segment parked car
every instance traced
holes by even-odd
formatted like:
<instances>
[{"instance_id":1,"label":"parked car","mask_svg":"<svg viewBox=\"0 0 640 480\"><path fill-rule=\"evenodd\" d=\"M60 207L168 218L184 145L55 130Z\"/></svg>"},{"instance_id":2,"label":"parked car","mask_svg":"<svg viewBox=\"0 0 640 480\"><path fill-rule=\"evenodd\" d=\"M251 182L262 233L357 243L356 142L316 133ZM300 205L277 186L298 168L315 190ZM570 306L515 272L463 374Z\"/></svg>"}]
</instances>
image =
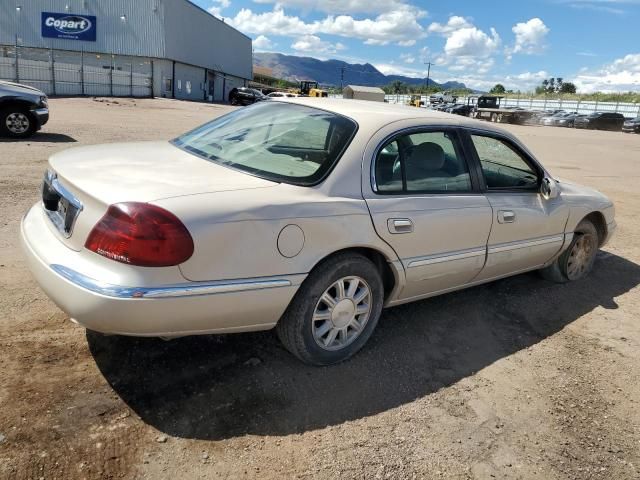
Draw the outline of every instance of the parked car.
<instances>
[{"instance_id":1,"label":"parked car","mask_svg":"<svg viewBox=\"0 0 640 480\"><path fill-rule=\"evenodd\" d=\"M469 116L471 112L472 112L474 108L472 105L462 104L457 104L450 108L448 111L450 113L463 116Z\"/></svg>"},{"instance_id":2,"label":"parked car","mask_svg":"<svg viewBox=\"0 0 640 480\"><path fill-rule=\"evenodd\" d=\"M558 115L560 115L566 113L564 110L549 110L547 111L539 112L535 112L534 115L537 119L538 123L542 125L545 125L545 121Z\"/></svg>"},{"instance_id":3,"label":"parked car","mask_svg":"<svg viewBox=\"0 0 640 480\"><path fill-rule=\"evenodd\" d=\"M30 269L43 289L75 322L92 330L113 334L168 337L275 329L286 348L306 363L324 365L345 360L363 347L376 327L382 309L536 269L557 283L581 279L592 269L597 250L608 241L616 227L613 204L602 193L567 181L557 181L513 135L488 123L382 103L327 99L318 107L317 98L295 98L257 104L222 116L173 140L83 147L56 153L49 160L40 201L23 217L20 234Z\"/></svg>"},{"instance_id":4,"label":"parked car","mask_svg":"<svg viewBox=\"0 0 640 480\"><path fill-rule=\"evenodd\" d=\"M272 92L267 95L267 97L274 98L282 98L286 97L288 98L292 98L296 97L296 94L291 93L287 92Z\"/></svg>"},{"instance_id":5,"label":"parked car","mask_svg":"<svg viewBox=\"0 0 640 480\"><path fill-rule=\"evenodd\" d=\"M16 83L0 81L0 135L15 138L26 138L32 135L48 122L49 118L48 100L46 94L33 87Z\"/></svg>"},{"instance_id":6,"label":"parked car","mask_svg":"<svg viewBox=\"0 0 640 480\"><path fill-rule=\"evenodd\" d=\"M596 112L586 116L576 119L574 123L574 128L581 128L603 130L620 131L624 123L625 119L623 115L619 113L600 112Z\"/></svg>"},{"instance_id":7,"label":"parked car","mask_svg":"<svg viewBox=\"0 0 640 480\"><path fill-rule=\"evenodd\" d=\"M573 121L578 114L575 112L569 112L561 111L552 115L544 117L540 120L540 124L547 126L568 126L568 120L571 119L571 125L573 125Z\"/></svg>"},{"instance_id":8,"label":"parked car","mask_svg":"<svg viewBox=\"0 0 640 480\"><path fill-rule=\"evenodd\" d=\"M268 99L268 97L258 90L252 88L244 87L235 88L230 92L229 96L229 100L232 105L250 105L254 103Z\"/></svg>"},{"instance_id":9,"label":"parked car","mask_svg":"<svg viewBox=\"0 0 640 480\"><path fill-rule=\"evenodd\" d=\"M634 119L628 120L624 122L622 129L623 132L628 133L640 133L640 116Z\"/></svg>"},{"instance_id":10,"label":"parked car","mask_svg":"<svg viewBox=\"0 0 640 480\"><path fill-rule=\"evenodd\" d=\"M581 115L576 112L572 112L562 117L557 119L554 126L573 128L575 123L576 118L584 117L586 115Z\"/></svg>"},{"instance_id":11,"label":"parked car","mask_svg":"<svg viewBox=\"0 0 640 480\"><path fill-rule=\"evenodd\" d=\"M551 126L555 125L556 121L561 118L569 114L567 112L561 111L563 112L558 112L554 114L541 118L539 123L546 126Z\"/></svg>"}]
</instances>

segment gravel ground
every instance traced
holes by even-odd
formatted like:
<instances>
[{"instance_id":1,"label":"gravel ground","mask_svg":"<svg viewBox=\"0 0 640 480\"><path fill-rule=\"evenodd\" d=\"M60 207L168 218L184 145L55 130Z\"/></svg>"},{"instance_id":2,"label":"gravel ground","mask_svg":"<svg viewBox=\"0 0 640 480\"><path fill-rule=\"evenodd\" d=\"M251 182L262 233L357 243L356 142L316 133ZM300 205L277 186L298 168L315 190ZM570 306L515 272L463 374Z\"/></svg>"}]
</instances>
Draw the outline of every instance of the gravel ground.
<instances>
[{"instance_id":1,"label":"gravel ground","mask_svg":"<svg viewBox=\"0 0 640 480\"><path fill-rule=\"evenodd\" d=\"M145 139L166 139L227 111L229 107L162 100L52 99L52 122L27 142L0 142L0 379L0 478L90 479L107 478L294 478L617 479L640 479L640 188L640 136L556 128L510 126L556 175L596 187L615 200L619 233L599 255L592 276L575 284L554 285L531 273L386 311L368 347L350 362L327 368L305 367L283 350L272 333L186 338L172 341L96 336L74 325L40 290L27 270L18 243L19 217L35 202L48 155L76 145Z\"/></svg>"}]
</instances>

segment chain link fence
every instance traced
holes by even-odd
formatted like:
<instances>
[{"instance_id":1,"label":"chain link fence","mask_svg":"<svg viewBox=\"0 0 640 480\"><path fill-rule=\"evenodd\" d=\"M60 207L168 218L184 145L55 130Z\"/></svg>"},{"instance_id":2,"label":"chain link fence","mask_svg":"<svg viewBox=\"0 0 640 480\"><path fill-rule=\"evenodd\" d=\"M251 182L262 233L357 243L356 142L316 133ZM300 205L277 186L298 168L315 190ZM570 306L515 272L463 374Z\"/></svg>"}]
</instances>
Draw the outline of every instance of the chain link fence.
<instances>
[{"instance_id":1,"label":"chain link fence","mask_svg":"<svg viewBox=\"0 0 640 480\"><path fill-rule=\"evenodd\" d=\"M522 108L528 110L548 111L549 110L564 110L570 112L576 112L580 114L589 114L595 112L607 112L620 113L627 117L631 118L640 116L640 104L638 103L586 101L572 99L552 98L509 97L501 99L501 108ZM408 104L412 95L397 95L389 94L385 96L385 101L396 104ZM467 97L459 97L457 103L467 104ZM422 95L421 99L427 106L429 100L428 95Z\"/></svg>"},{"instance_id":2,"label":"chain link fence","mask_svg":"<svg viewBox=\"0 0 640 480\"><path fill-rule=\"evenodd\" d=\"M39 89L49 95L69 96L74 95L140 97L152 97L153 61L148 58L129 56L35 48L10 45L0 45L0 79L29 85Z\"/></svg>"}]
</instances>

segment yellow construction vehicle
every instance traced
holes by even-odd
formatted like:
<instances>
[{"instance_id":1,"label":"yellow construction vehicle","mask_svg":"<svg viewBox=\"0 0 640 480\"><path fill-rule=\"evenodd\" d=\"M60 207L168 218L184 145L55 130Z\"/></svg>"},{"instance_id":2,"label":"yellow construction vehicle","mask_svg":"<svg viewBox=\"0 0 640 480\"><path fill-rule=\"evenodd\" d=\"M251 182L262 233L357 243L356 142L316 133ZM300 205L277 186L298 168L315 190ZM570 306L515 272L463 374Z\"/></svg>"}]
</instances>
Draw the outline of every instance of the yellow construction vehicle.
<instances>
[{"instance_id":1,"label":"yellow construction vehicle","mask_svg":"<svg viewBox=\"0 0 640 480\"><path fill-rule=\"evenodd\" d=\"M420 107L424 106L424 102L421 95L411 95L408 105L416 107Z\"/></svg>"},{"instance_id":2,"label":"yellow construction vehicle","mask_svg":"<svg viewBox=\"0 0 640 480\"><path fill-rule=\"evenodd\" d=\"M328 92L319 88L318 82L312 81L301 81L300 84L299 93L301 96L318 97L328 97Z\"/></svg>"}]
</instances>

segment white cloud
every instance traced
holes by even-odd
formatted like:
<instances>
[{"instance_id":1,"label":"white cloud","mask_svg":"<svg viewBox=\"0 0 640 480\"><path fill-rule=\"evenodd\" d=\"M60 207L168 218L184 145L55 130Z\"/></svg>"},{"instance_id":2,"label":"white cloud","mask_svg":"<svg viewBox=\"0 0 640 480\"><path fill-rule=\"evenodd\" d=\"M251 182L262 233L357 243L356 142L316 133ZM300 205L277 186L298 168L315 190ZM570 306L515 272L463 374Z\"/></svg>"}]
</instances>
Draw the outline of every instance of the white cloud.
<instances>
[{"instance_id":1,"label":"white cloud","mask_svg":"<svg viewBox=\"0 0 640 480\"><path fill-rule=\"evenodd\" d=\"M427 72L426 70L421 70L402 66L391 63L377 63L373 65L377 69L382 73L386 75L399 75L406 76L412 78L426 78Z\"/></svg>"},{"instance_id":2,"label":"white cloud","mask_svg":"<svg viewBox=\"0 0 640 480\"><path fill-rule=\"evenodd\" d=\"M214 5L208 8L207 11L213 15L219 18L223 17L222 16L221 11L226 8L230 6L231 2L230 0L212 0L214 4Z\"/></svg>"},{"instance_id":3,"label":"white cloud","mask_svg":"<svg viewBox=\"0 0 640 480\"><path fill-rule=\"evenodd\" d=\"M622 58L618 59L596 71L592 72L584 69L572 80L576 85L580 92L588 93L598 91L609 92L632 91L636 91L640 89L640 53L629 54Z\"/></svg>"},{"instance_id":4,"label":"white cloud","mask_svg":"<svg viewBox=\"0 0 640 480\"><path fill-rule=\"evenodd\" d=\"M428 28L429 33L440 35L446 38L443 51L435 56L434 60L436 67L446 67L449 71L458 74L464 74L472 71L474 75L481 75L487 73L495 64L493 57L500 47L502 41L494 27L487 33L474 26L470 21L460 16L451 16L446 24L432 23ZM424 57L430 54L427 50Z\"/></svg>"},{"instance_id":5,"label":"white cloud","mask_svg":"<svg viewBox=\"0 0 640 480\"><path fill-rule=\"evenodd\" d=\"M442 24L435 22L431 24L428 28L428 32L444 36L448 36L459 29L472 27L473 25L464 18L460 16L451 16L446 24Z\"/></svg>"},{"instance_id":6,"label":"white cloud","mask_svg":"<svg viewBox=\"0 0 640 480\"><path fill-rule=\"evenodd\" d=\"M406 53L400 55L400 59L404 61L406 63L411 64L415 62L415 56L412 54Z\"/></svg>"},{"instance_id":7,"label":"white cloud","mask_svg":"<svg viewBox=\"0 0 640 480\"><path fill-rule=\"evenodd\" d=\"M391 11L408 6L404 2L397 0L254 0L255 3L264 4L276 4L282 7L289 7L303 10L304 11L318 11L328 13L340 14L345 13L351 14L360 13L381 13Z\"/></svg>"},{"instance_id":8,"label":"white cloud","mask_svg":"<svg viewBox=\"0 0 640 480\"><path fill-rule=\"evenodd\" d=\"M349 15L329 16L323 19L308 23L296 16L287 15L280 5L276 5L272 11L261 13L255 13L251 10L244 8L239 11L236 17L228 20L230 24L246 33L262 35L278 35L291 36L323 34L328 34L359 39L370 45L385 45L391 43L401 44L406 47L414 44L417 38L425 37L424 28L416 21L427 13L415 7L407 5L402 5L393 11L382 13L374 18L356 19Z\"/></svg>"},{"instance_id":9,"label":"white cloud","mask_svg":"<svg viewBox=\"0 0 640 480\"><path fill-rule=\"evenodd\" d=\"M631 5L636 5L640 4L639 0L558 0L559 3L565 4L574 9L590 10L600 12L622 15L626 13L626 10L622 8L624 4Z\"/></svg>"},{"instance_id":10,"label":"white cloud","mask_svg":"<svg viewBox=\"0 0 640 480\"><path fill-rule=\"evenodd\" d=\"M254 39L252 44L255 49L259 51L263 51L273 49L277 45L273 42L267 37L263 35L259 35L258 37Z\"/></svg>"},{"instance_id":11,"label":"white cloud","mask_svg":"<svg viewBox=\"0 0 640 480\"><path fill-rule=\"evenodd\" d=\"M464 27L453 32L448 36L445 44L444 51L447 56L456 57L486 57L494 53L501 43L501 39L495 29L491 28L491 36L475 27Z\"/></svg>"},{"instance_id":12,"label":"white cloud","mask_svg":"<svg viewBox=\"0 0 640 480\"><path fill-rule=\"evenodd\" d=\"M526 22L517 23L511 30L515 35L515 43L511 53L535 54L540 53L544 50L546 37L549 32L549 28L544 23L541 19L536 17L531 19Z\"/></svg>"},{"instance_id":13,"label":"white cloud","mask_svg":"<svg viewBox=\"0 0 640 480\"><path fill-rule=\"evenodd\" d=\"M505 77L508 79L513 79L522 81L527 82L536 82L536 84L549 77L549 75L546 71L542 70L537 72L525 72L517 75Z\"/></svg>"},{"instance_id":14,"label":"white cloud","mask_svg":"<svg viewBox=\"0 0 640 480\"><path fill-rule=\"evenodd\" d=\"M340 50L344 50L346 47L340 43L333 44L322 39L314 35L305 35L292 44L291 48L299 52L312 53L334 53Z\"/></svg>"},{"instance_id":15,"label":"white cloud","mask_svg":"<svg viewBox=\"0 0 640 480\"><path fill-rule=\"evenodd\" d=\"M272 11L263 13L254 13L251 9L242 8L234 18L230 18L227 22L245 33L254 34L260 34L264 35L269 34L288 36L294 36L313 33L311 27L298 17L286 15L281 8L277 7Z\"/></svg>"}]
</instances>

